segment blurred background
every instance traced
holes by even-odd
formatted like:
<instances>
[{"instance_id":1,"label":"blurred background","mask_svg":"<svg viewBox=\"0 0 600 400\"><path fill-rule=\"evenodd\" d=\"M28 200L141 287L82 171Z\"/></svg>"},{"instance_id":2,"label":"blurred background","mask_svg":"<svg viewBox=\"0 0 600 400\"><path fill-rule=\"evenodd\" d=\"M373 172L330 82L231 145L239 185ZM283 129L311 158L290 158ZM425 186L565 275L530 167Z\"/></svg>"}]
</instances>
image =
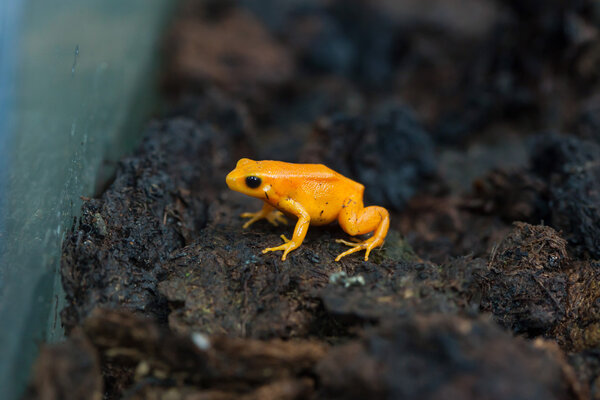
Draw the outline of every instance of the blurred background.
<instances>
[{"instance_id":1,"label":"blurred background","mask_svg":"<svg viewBox=\"0 0 600 400\"><path fill-rule=\"evenodd\" d=\"M595 142L600 141L600 2L592 0L377 0L214 0L174 2L165 0L50 0L1 0L0 5L0 350L0 388L10 400L21 394L40 343L58 341L63 335L59 314L64 302L58 273L62 240L80 214L82 198L98 196L110 181L119 159L133 149L149 116L185 114L199 120L205 118L248 144L246 151L259 158L322 163L367 184L368 200L400 213L418 192L459 194L470 190L475 179L496 168L526 167L532 138L541 133L560 133ZM403 220L400 230L413 222Z\"/></svg>"}]
</instances>

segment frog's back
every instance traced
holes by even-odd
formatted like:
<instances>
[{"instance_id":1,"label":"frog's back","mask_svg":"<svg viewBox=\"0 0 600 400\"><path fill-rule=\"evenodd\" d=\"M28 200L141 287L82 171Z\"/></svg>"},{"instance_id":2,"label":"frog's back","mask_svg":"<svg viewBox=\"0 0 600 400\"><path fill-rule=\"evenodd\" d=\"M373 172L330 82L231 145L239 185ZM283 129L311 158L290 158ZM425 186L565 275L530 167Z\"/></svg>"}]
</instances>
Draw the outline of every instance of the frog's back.
<instances>
[{"instance_id":1,"label":"frog's back","mask_svg":"<svg viewBox=\"0 0 600 400\"><path fill-rule=\"evenodd\" d=\"M283 177L296 178L300 179L315 178L329 179L335 177L341 177L347 179L342 175L322 164L310 164L290 163L281 161L265 160L255 162L257 163L256 167L265 175L267 175L275 179Z\"/></svg>"},{"instance_id":2,"label":"frog's back","mask_svg":"<svg viewBox=\"0 0 600 400\"><path fill-rule=\"evenodd\" d=\"M283 196L289 197L300 203L310 216L312 224L319 225L327 224L335 221L343 205L344 200L351 196L362 200L362 195L364 191L364 186L342 175L322 164L295 164L276 161L260 161L263 173L268 175L274 183L274 189Z\"/></svg>"},{"instance_id":3,"label":"frog's back","mask_svg":"<svg viewBox=\"0 0 600 400\"><path fill-rule=\"evenodd\" d=\"M268 176L271 180L277 182L282 185L286 184L290 186L290 190L294 186L300 186L305 183L314 182L319 182L331 186L335 186L337 190L346 188L350 190L357 191L365 190L363 185L346 177L322 164L306 164L290 163L279 161L265 160L263 161L258 161L259 168L264 176Z\"/></svg>"}]
</instances>

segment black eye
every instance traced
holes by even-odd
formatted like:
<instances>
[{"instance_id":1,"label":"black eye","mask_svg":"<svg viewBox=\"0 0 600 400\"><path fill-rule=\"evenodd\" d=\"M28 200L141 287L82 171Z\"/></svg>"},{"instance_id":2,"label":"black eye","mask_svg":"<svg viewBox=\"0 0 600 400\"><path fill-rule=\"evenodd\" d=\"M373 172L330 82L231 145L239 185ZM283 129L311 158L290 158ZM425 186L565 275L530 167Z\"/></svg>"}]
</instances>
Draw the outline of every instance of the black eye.
<instances>
[{"instance_id":1,"label":"black eye","mask_svg":"<svg viewBox=\"0 0 600 400\"><path fill-rule=\"evenodd\" d=\"M261 184L261 179L255 176L250 176L246 177L246 185L250 188L258 188Z\"/></svg>"}]
</instances>

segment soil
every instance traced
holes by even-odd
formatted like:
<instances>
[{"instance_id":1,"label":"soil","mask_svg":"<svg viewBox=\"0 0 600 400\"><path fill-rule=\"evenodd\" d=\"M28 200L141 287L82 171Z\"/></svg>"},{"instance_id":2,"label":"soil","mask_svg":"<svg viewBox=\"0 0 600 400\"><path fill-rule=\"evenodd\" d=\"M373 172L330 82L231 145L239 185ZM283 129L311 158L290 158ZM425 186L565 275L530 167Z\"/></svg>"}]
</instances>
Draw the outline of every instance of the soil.
<instances>
[{"instance_id":1,"label":"soil","mask_svg":"<svg viewBox=\"0 0 600 400\"><path fill-rule=\"evenodd\" d=\"M25 399L447 399L600 399L600 61L600 11L593 1L425 1L231 1L186 1L168 34L163 92L171 105L163 117L150 123L136 152L121 161L114 182L101 195L84 203L81 216L63 244L61 275L68 303L60 315L68 336L63 343L43 346ZM239 213L260 209L260 202L227 189L224 177L241 157L323 163L365 185L365 202L386 207L391 212L391 228L383 248L374 251L367 262L357 254L333 261L345 248L334 240L347 237L337 225L311 228L302 246L282 261L277 254L260 252L291 233L292 225L273 226L262 220L244 230Z\"/></svg>"}]
</instances>

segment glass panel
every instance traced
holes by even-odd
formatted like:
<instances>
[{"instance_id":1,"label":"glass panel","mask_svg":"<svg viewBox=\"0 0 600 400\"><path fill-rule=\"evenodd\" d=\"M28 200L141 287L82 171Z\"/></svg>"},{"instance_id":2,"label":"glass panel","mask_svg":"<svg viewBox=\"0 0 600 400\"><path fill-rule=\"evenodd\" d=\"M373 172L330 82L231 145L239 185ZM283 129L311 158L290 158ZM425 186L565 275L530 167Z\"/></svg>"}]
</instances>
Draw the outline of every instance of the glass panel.
<instances>
[{"instance_id":1,"label":"glass panel","mask_svg":"<svg viewBox=\"0 0 600 400\"><path fill-rule=\"evenodd\" d=\"M46 340L53 341L61 337L59 310L62 299L58 275L61 241L79 211L82 195L92 196L100 178L109 175L116 161L135 141L142 122L155 102L155 76L162 28L174 4L167 0L28 0L1 0L0 5L0 359L0 385L4 399L16 398L21 391L40 343Z\"/></svg>"}]
</instances>

